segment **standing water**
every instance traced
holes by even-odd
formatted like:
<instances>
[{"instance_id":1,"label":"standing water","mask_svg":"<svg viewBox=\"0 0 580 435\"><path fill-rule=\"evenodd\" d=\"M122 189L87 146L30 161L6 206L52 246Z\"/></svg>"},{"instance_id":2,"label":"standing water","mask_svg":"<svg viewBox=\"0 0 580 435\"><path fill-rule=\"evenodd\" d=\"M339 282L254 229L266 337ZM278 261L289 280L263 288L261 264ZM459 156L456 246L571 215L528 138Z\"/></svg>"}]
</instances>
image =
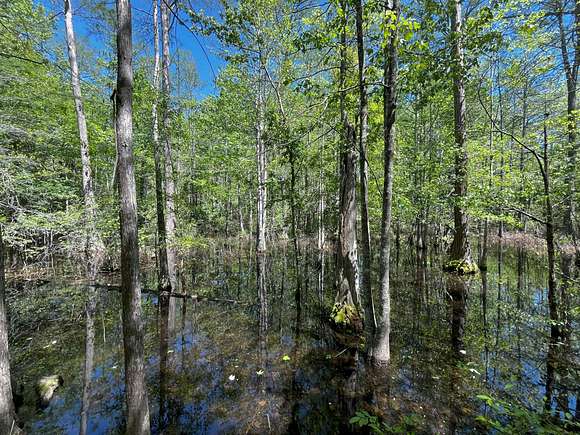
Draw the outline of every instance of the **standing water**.
<instances>
[{"instance_id":1,"label":"standing water","mask_svg":"<svg viewBox=\"0 0 580 435\"><path fill-rule=\"evenodd\" d=\"M559 343L550 343L546 280L543 261L536 257L523 258L508 250L499 258L489 258L489 271L465 280L440 273L440 266L416 267L413 260L403 258L393 271L392 298L392 366L380 372L365 362L365 353L336 345L322 315L333 299L331 263L326 266L327 276L319 281L320 268L313 263L301 269L301 309L297 314L293 263L282 249L269 256L267 264L267 310L260 309L255 282L255 264L247 253L229 247L181 271L179 292L206 296L220 301L169 298L143 293L145 336L146 372L153 432L170 434L193 433L368 433L375 416L383 432L416 433L487 432L493 424L509 424L516 420L537 419L545 407L550 409L555 420L572 420L577 413L579 359L576 311L572 311ZM77 434L82 423L90 434L124 433L124 387L120 295L117 289L91 289L55 278L47 283L13 282L9 285L12 366L16 392L23 397L17 413L28 434ZM59 375L63 381L45 407L38 402L34 386L41 377ZM154 288L153 276L143 276L144 288ZM117 283L118 276L101 276L103 283ZM320 303L318 282L324 282L324 303ZM87 361L90 375L84 374Z\"/></svg>"}]
</instances>

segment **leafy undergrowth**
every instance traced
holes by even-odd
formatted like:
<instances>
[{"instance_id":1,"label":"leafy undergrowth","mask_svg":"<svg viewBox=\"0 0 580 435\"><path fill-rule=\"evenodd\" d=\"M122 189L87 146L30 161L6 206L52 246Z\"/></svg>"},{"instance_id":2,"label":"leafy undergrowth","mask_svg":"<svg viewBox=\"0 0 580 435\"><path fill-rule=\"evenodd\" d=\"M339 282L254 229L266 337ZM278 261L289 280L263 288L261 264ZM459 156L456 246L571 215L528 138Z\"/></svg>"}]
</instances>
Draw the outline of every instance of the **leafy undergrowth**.
<instances>
[{"instance_id":1,"label":"leafy undergrowth","mask_svg":"<svg viewBox=\"0 0 580 435\"><path fill-rule=\"evenodd\" d=\"M480 415L476 417L476 421L486 430L504 434L522 434L526 433L537 434L568 434L580 432L580 423L573 421L573 416L566 412L561 419L549 413L539 413L516 404L507 401L494 398L488 395L478 395L477 398L483 401L490 409L492 415Z\"/></svg>"},{"instance_id":2,"label":"leafy undergrowth","mask_svg":"<svg viewBox=\"0 0 580 435\"><path fill-rule=\"evenodd\" d=\"M422 417L416 414L411 414L402 416L400 421L394 425L390 425L384 421L379 421L378 417L370 414L365 411L358 411L349 421L350 423L359 427L360 428L368 428L375 434L381 435L386 434L407 434L411 435L417 433L420 429L423 421Z\"/></svg>"}]
</instances>

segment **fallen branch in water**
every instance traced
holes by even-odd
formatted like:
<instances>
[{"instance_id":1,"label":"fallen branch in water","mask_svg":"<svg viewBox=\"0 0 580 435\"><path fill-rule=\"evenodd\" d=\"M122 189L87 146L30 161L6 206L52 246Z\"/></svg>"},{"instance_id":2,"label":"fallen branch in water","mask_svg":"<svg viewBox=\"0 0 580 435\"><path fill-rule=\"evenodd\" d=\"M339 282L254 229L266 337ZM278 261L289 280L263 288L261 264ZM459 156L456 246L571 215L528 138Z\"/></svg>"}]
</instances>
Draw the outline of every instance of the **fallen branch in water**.
<instances>
[{"instance_id":1,"label":"fallen branch in water","mask_svg":"<svg viewBox=\"0 0 580 435\"><path fill-rule=\"evenodd\" d=\"M195 302L223 302L241 305L251 305L250 303L237 300L233 299L219 298L215 298L197 295L193 295L182 293L170 292L172 293L165 293L165 295L172 297L184 299L189 299ZM117 285L105 284L92 284L89 286L99 289L105 289L111 291L121 291L121 286ZM154 294L158 296L162 296L160 292L156 290L143 288L141 293L147 293Z\"/></svg>"}]
</instances>

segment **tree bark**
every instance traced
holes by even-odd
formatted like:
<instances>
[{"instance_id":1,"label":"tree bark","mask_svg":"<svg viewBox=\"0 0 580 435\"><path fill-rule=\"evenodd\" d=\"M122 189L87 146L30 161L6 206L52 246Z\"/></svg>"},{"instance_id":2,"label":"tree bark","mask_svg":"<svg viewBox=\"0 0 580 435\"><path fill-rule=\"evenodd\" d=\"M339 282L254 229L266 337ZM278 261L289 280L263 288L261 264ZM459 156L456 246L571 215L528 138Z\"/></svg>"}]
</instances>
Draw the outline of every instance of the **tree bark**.
<instances>
[{"instance_id":1,"label":"tree bark","mask_svg":"<svg viewBox=\"0 0 580 435\"><path fill-rule=\"evenodd\" d=\"M5 259L3 238L2 231L2 225L0 225L0 433L8 434L13 433L13 428L17 429L15 418L15 412L13 400L10 372L10 366L8 336L8 326L6 309L5 286Z\"/></svg>"},{"instance_id":2,"label":"tree bark","mask_svg":"<svg viewBox=\"0 0 580 435\"><path fill-rule=\"evenodd\" d=\"M561 0L557 3L558 10L556 11L560 40L560 46L563 63L564 72L566 77L567 101L567 122L566 126L568 138L567 149L567 170L566 181L567 189L565 203L563 228L566 233L572 235L576 242L575 213L576 179L575 175L576 171L576 151L577 145L576 141L577 133L576 109L577 83L578 71L580 67L580 0L575 1L574 21L573 24L574 28L572 41L573 47L573 57L571 61L568 51L567 37L565 32L563 14L564 7Z\"/></svg>"},{"instance_id":3,"label":"tree bark","mask_svg":"<svg viewBox=\"0 0 580 435\"><path fill-rule=\"evenodd\" d=\"M163 103L163 122L164 144L165 176L166 236L167 248L167 260L169 277L172 291L176 289L177 282L176 273L176 227L175 194L175 185L173 171L172 150L170 126L170 94L171 90L169 72L170 58L169 35L169 21L168 6L165 0L161 0L162 42L163 58L162 63Z\"/></svg>"},{"instance_id":4,"label":"tree bark","mask_svg":"<svg viewBox=\"0 0 580 435\"><path fill-rule=\"evenodd\" d=\"M546 122L544 120L543 133L544 142L543 151L543 180L545 203L545 216L546 242L548 257L548 300L551 330L551 338L557 341L560 337L560 333L559 318L555 272L555 245L554 230L553 207L551 199L551 193L548 142L548 136Z\"/></svg>"},{"instance_id":5,"label":"tree bark","mask_svg":"<svg viewBox=\"0 0 580 435\"><path fill-rule=\"evenodd\" d=\"M88 135L80 85L80 78L77 60L75 34L72 20L73 16L71 0L64 0L65 26L69 63L71 71L71 85L75 106L79 135L82 170L82 179L84 202L84 215L85 243L84 250L88 279L93 282L104 258L104 246L96 227L96 205L90 160Z\"/></svg>"},{"instance_id":6,"label":"tree bark","mask_svg":"<svg viewBox=\"0 0 580 435\"><path fill-rule=\"evenodd\" d=\"M400 10L399 0L393 0L386 3L386 12L394 13L396 17L396 28L392 30L384 49L383 103L384 123L383 129L384 145L384 171L381 234L380 269L380 291L381 313L378 324L378 330L373 349L373 360L378 365L387 365L390 360L390 247L390 231L392 216L392 199L395 138L395 127L397 103L398 53L397 45L398 41L398 26Z\"/></svg>"},{"instance_id":7,"label":"tree bark","mask_svg":"<svg viewBox=\"0 0 580 435\"><path fill-rule=\"evenodd\" d=\"M346 109L346 92L345 88L347 68L346 25L346 2L342 0L341 5L343 15L341 27L339 85L340 93L340 111L342 130L340 157L340 185L339 208L339 235L337 255L337 288L336 303L341 304L345 303L353 305L359 310L361 309L357 245L356 228L356 135L354 127L349 122Z\"/></svg>"},{"instance_id":8,"label":"tree bark","mask_svg":"<svg viewBox=\"0 0 580 435\"><path fill-rule=\"evenodd\" d=\"M154 47L154 68L153 77L154 99L152 105L152 134L154 149L154 154L156 197L157 239L158 275L158 291L171 291L171 283L169 278L169 274L167 252L167 240L165 222L165 212L164 208L162 158L162 152L159 137L158 112L160 61L159 46L158 15L158 0L153 0L153 25Z\"/></svg>"},{"instance_id":9,"label":"tree bark","mask_svg":"<svg viewBox=\"0 0 580 435\"><path fill-rule=\"evenodd\" d=\"M319 175L319 179L318 192L319 196L318 211L318 232L317 237L318 259L318 292L319 302L323 303L324 297L325 253L324 255L325 243L325 231L324 224L325 204L324 191L323 170L323 166L320 164ZM323 161L323 157L322 153L324 144L321 140L319 151L319 158L321 163Z\"/></svg>"},{"instance_id":10,"label":"tree bark","mask_svg":"<svg viewBox=\"0 0 580 435\"><path fill-rule=\"evenodd\" d=\"M454 179L453 183L454 191L454 238L450 250L450 260L472 266L471 254L468 231L468 216L466 211L467 189L467 170L468 158L466 146L466 117L464 55L463 49L462 10L462 0L450 0L450 4L452 16L452 40L454 52L453 85L455 122L455 148Z\"/></svg>"},{"instance_id":11,"label":"tree bark","mask_svg":"<svg viewBox=\"0 0 580 435\"><path fill-rule=\"evenodd\" d=\"M368 101L366 77L363 20L363 0L355 1L356 17L357 52L358 61L359 109L359 144L360 196L361 224L361 260L362 265L361 284L361 290L363 294L365 314L365 323L372 332L377 326L372 289L371 276L372 257L371 253L370 230L368 203L368 173L367 150L368 122Z\"/></svg>"},{"instance_id":12,"label":"tree bark","mask_svg":"<svg viewBox=\"0 0 580 435\"><path fill-rule=\"evenodd\" d=\"M120 206L122 309L123 327L127 416L126 433L138 435L150 433L150 420L144 369L143 330L141 315L141 292L139 274L139 258L136 193L135 178L133 164L132 129L132 92L133 82L132 59L132 37L131 6L129 0L117 0L117 68L116 119L118 166L118 182Z\"/></svg>"},{"instance_id":13,"label":"tree bark","mask_svg":"<svg viewBox=\"0 0 580 435\"><path fill-rule=\"evenodd\" d=\"M256 143L257 177L258 181L257 198L256 239L257 290L260 303L260 322L261 330L267 328L267 311L266 270L266 214L267 192L266 186L267 180L267 169L266 148L264 139L265 119L264 73L262 64L260 67L256 99L256 110L257 114L256 123Z\"/></svg>"}]
</instances>

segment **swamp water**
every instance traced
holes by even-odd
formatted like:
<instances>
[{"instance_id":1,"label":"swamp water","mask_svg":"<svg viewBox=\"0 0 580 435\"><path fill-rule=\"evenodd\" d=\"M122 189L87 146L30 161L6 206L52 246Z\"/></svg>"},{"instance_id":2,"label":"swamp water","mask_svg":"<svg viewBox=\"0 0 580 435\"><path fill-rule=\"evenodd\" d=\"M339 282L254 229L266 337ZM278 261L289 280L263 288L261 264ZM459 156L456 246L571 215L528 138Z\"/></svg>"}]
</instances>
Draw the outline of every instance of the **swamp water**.
<instances>
[{"instance_id":1,"label":"swamp water","mask_svg":"<svg viewBox=\"0 0 580 435\"><path fill-rule=\"evenodd\" d=\"M410 259L403 258L392 273L392 364L388 371L377 372L365 364L363 355L336 344L321 318L319 306L319 274L314 255L300 273L301 309L297 319L295 288L297 282L290 249L277 251L269 259L267 311L259 308L252 255L229 245L214 251L208 259L181 271L179 291L245 302L196 302L172 298L170 303L152 294L143 293L146 373L153 433L173 434L190 433L349 433L359 429L348 422L359 410L380 416L394 431L424 433L468 433L486 431L476 417L506 418L480 395L487 395L542 412L547 389L555 419L577 415L579 354L576 318L571 318L567 338L550 346L546 281L543 260L530 256L519 261L514 252L506 251L501 260L490 258L488 271L465 282L450 280L437 265L429 269L416 267ZM17 413L28 434L77 434L82 423L90 434L122 433L124 400L121 301L119 291L95 290L54 279L45 284L9 282L8 296L11 324L11 356L13 377L24 400ZM61 375L64 381L44 410L36 404L34 383L46 375ZM324 293L328 305L332 299L332 261L327 261ZM84 379L85 356L92 364L90 383ZM143 287L153 288L152 276L143 276ZM101 276L102 282L117 283L118 276ZM267 312L268 322L260 322L260 312ZM570 305L578 306L577 294Z\"/></svg>"}]
</instances>

